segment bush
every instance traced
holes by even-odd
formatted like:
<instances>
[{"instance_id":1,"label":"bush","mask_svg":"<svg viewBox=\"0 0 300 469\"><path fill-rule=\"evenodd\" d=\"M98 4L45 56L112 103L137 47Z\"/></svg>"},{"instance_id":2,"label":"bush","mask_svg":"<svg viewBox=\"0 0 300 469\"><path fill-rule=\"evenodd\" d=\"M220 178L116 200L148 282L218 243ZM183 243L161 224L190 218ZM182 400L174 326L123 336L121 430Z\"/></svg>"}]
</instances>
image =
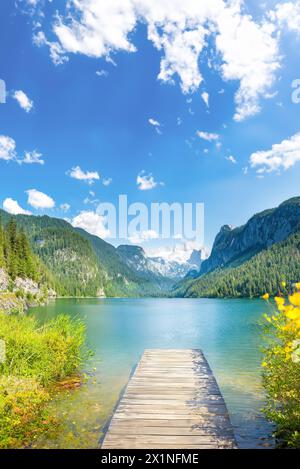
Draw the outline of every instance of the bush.
<instances>
[{"instance_id":1,"label":"bush","mask_svg":"<svg viewBox=\"0 0 300 469\"><path fill-rule=\"evenodd\" d=\"M264 369L263 378L264 386L267 392L267 404L265 410L267 417L277 425L276 435L279 446L286 446L296 448L300 448L300 283L297 283L295 293L288 297L288 301L283 297L275 297L275 301L277 306L277 311L265 316L267 322L266 331L266 335L268 339L268 344L265 349L265 356L262 365ZM268 294L263 297L268 300Z\"/></svg>"},{"instance_id":2,"label":"bush","mask_svg":"<svg viewBox=\"0 0 300 469\"><path fill-rule=\"evenodd\" d=\"M80 321L72 320L67 316L60 316L41 327L38 327L37 321L33 318L25 316L8 316L0 313L0 339L5 340L6 346L6 358L5 363L0 364L0 374L27 377L34 377L41 385L46 385L51 382L59 380L77 371L82 361L84 351L83 347L85 336L85 326Z\"/></svg>"},{"instance_id":3,"label":"bush","mask_svg":"<svg viewBox=\"0 0 300 469\"><path fill-rule=\"evenodd\" d=\"M46 419L45 408L45 404L49 401L50 397L48 393L35 379L21 378L17 378L9 376L0 376L0 448L8 448L12 447L17 448L28 443L40 432L44 432L50 421Z\"/></svg>"},{"instance_id":4,"label":"bush","mask_svg":"<svg viewBox=\"0 0 300 469\"><path fill-rule=\"evenodd\" d=\"M25 444L40 430L45 431L45 425L51 425L51 420L44 416L46 405L50 397L49 390L51 384L78 373L81 363L88 353L84 346L85 334L85 326L80 320L73 320L67 316L60 316L41 327L34 318L26 316L10 316L0 313L0 339L5 340L6 354L4 363L0 363L0 448L15 447Z\"/></svg>"}]
</instances>

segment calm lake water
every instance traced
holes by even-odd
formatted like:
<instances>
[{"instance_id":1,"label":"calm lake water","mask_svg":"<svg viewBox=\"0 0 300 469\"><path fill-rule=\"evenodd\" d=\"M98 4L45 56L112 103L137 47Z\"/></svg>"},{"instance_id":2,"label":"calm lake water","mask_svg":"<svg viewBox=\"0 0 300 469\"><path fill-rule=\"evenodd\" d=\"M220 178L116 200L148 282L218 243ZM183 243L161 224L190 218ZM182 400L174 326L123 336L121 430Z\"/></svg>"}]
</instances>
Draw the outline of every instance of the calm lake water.
<instances>
[{"instance_id":1,"label":"calm lake water","mask_svg":"<svg viewBox=\"0 0 300 469\"><path fill-rule=\"evenodd\" d=\"M86 322L89 346L94 350L94 356L86 365L86 370L90 376L88 382L78 389L70 392L64 391L52 401L51 406L62 422L60 429L53 437L34 442L35 447L86 448L98 447L103 428L111 415L120 393L126 384L132 368L138 361L145 348L199 348L203 350L215 375L226 402L239 446L243 448L264 448L272 446L271 427L265 420L261 412L264 400L260 377L260 354L261 340L259 323L266 304L259 300L183 299L61 299L52 302L46 306L31 309L30 314L36 315L40 321L47 321L61 313L79 317Z\"/></svg>"}]
</instances>

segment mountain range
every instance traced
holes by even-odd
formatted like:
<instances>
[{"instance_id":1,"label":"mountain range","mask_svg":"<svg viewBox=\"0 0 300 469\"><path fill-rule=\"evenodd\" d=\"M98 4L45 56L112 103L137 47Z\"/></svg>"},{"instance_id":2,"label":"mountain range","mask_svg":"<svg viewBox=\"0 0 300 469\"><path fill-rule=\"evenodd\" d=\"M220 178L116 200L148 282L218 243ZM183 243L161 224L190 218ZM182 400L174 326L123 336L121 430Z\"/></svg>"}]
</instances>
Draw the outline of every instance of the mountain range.
<instances>
[{"instance_id":1,"label":"mountain range","mask_svg":"<svg viewBox=\"0 0 300 469\"><path fill-rule=\"evenodd\" d=\"M75 228L67 221L46 216L18 215L12 215L0 209L0 215L5 225L10 219L14 219L18 227L23 229L29 239L32 250L40 259L48 271L51 287L58 295L67 296L106 296L110 297L119 296L148 296L164 294L177 282L184 277L189 270L197 268L195 261L197 253L193 254L193 263L188 261L181 263L160 258L149 258L141 247L130 245L122 245L117 248L96 236L92 235L80 228ZM201 253L198 251L198 270L201 262Z\"/></svg>"},{"instance_id":2,"label":"mountain range","mask_svg":"<svg viewBox=\"0 0 300 469\"><path fill-rule=\"evenodd\" d=\"M65 220L53 218L48 216L11 215L0 209L0 215L5 225L13 218L19 229L23 229L29 240L32 250L44 266L45 277L50 288L54 290L61 296L101 296L105 297L162 296L197 297L223 297L258 296L266 291L276 294L281 282L292 283L300 280L300 196L286 201L276 208L264 211L255 215L243 226L233 228L228 225L223 226L215 239L210 256L202 261L201 251L193 251L188 259L182 260L160 256L148 256L142 247L131 245L121 245L116 247L80 228L75 228Z\"/></svg>"},{"instance_id":3,"label":"mountain range","mask_svg":"<svg viewBox=\"0 0 300 469\"><path fill-rule=\"evenodd\" d=\"M215 239L210 257L202 263L200 271L193 280L185 279L177 285L174 291L176 296L199 297L221 297L258 296L266 292L276 294L280 285L284 282L290 285L300 278L300 197L295 197L284 202L276 208L264 211L255 215L242 227L233 228L228 225L223 226Z\"/></svg>"}]
</instances>

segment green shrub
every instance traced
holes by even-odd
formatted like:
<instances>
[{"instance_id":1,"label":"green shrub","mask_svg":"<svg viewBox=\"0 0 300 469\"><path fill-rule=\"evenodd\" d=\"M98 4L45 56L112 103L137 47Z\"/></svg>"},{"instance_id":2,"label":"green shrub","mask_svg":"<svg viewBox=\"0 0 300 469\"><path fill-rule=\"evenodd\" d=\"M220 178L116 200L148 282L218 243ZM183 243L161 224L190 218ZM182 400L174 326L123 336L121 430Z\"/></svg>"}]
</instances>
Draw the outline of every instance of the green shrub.
<instances>
[{"instance_id":1,"label":"green shrub","mask_svg":"<svg viewBox=\"0 0 300 469\"><path fill-rule=\"evenodd\" d=\"M26 316L0 314L0 339L5 340L6 352L5 362L0 363L0 448L24 446L38 431L44 431L47 425L51 426L51 419L44 417L47 402L50 398L50 385L78 372L81 364L87 355L87 350L84 345L85 337L85 327L82 322L63 315L59 316L43 326L39 325L36 319Z\"/></svg>"}]
</instances>

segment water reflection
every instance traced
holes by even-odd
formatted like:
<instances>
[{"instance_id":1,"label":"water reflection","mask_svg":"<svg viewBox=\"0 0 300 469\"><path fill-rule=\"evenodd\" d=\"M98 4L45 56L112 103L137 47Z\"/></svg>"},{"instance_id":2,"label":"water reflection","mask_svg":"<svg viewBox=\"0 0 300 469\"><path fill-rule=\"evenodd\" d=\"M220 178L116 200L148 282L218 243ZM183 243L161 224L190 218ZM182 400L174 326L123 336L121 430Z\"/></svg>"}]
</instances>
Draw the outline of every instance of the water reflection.
<instances>
[{"instance_id":1,"label":"water reflection","mask_svg":"<svg viewBox=\"0 0 300 469\"><path fill-rule=\"evenodd\" d=\"M272 427L264 420L261 410L263 403L263 395L260 379L260 334L258 326L263 306L259 300L178 299L66 299L55 301L44 307L31 309L31 314L37 315L41 321L46 321L60 313L80 316L87 325L88 340L95 354L88 366L90 370L95 368L93 376L80 389L62 394L52 402L53 411L58 414L64 424L55 436L35 442L36 447L97 447L102 429L113 409L121 390L126 383L131 370L145 348L202 348L214 372L226 402L240 447L252 448L269 446L273 443L269 436Z\"/></svg>"}]
</instances>

